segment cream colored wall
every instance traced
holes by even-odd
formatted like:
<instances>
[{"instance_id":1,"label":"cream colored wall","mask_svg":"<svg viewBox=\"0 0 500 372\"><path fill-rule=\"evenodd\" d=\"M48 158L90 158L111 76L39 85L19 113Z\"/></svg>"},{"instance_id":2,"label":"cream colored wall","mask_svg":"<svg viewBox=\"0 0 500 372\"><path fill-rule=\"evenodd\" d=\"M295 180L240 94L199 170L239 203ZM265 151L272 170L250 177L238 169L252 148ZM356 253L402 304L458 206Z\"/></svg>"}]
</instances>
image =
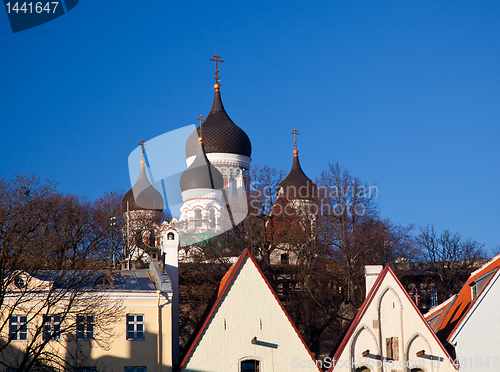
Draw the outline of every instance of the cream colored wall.
<instances>
[{"instance_id":1,"label":"cream colored wall","mask_svg":"<svg viewBox=\"0 0 500 372\"><path fill-rule=\"evenodd\" d=\"M388 272L351 337L341 355L334 371L353 371L357 368L364 366L369 367L371 371L378 371L405 372L418 366L427 372L435 372L456 371L440 345L422 319L392 275ZM386 339L391 337L398 337L398 343L399 359L391 362L387 358L387 352ZM417 358L416 353L425 349L425 356ZM363 357L362 353L369 349L368 357Z\"/></svg>"},{"instance_id":2,"label":"cream colored wall","mask_svg":"<svg viewBox=\"0 0 500 372\"><path fill-rule=\"evenodd\" d=\"M123 321L116 327L120 329L120 335L113 342L112 347L109 351L98 348L91 348L91 357L99 363L103 363L106 367L106 370L120 371L124 371L124 367L133 366L146 366L148 372L167 372L172 371L172 357L171 352L172 348L171 339L171 305L162 295L159 308L157 294L155 294L149 298L127 300L126 294L124 298L125 314L145 314L145 340L126 340L126 322L125 315ZM160 343L161 351L159 359L158 356L158 340ZM157 335L160 328L162 336L160 340ZM160 311L160 323L158 323L158 311ZM161 369L158 368L161 363Z\"/></svg>"},{"instance_id":3,"label":"cream colored wall","mask_svg":"<svg viewBox=\"0 0 500 372\"><path fill-rule=\"evenodd\" d=\"M161 293L158 307L158 294L154 292L137 293L113 291L112 299L123 299L123 318L116 323L114 329L118 336L113 339L109 350L105 350L99 347L95 341L78 341L78 348L84 356L90 356L92 362L87 366L97 366L98 371L102 370L119 372L123 372L125 367L147 367L147 372L172 372L171 307L171 301ZM145 314L145 340L126 340L126 314ZM62 356L68 353L73 353L77 347L77 342L71 341L72 337L63 336L60 341L51 341L49 345L57 354ZM160 340L161 349L160 358L158 360L158 333L160 329L162 336ZM14 341L12 346L22 349L24 341ZM8 336L8 325L0 336L5 340ZM33 329L35 321L42 321L41 316L39 320L34 320L28 324L29 329ZM22 315L22 307L16 314ZM160 323L158 323L158 316L160 312ZM0 371L5 371L0 365ZM24 305L29 308L30 304Z\"/></svg>"},{"instance_id":4,"label":"cream colored wall","mask_svg":"<svg viewBox=\"0 0 500 372\"><path fill-rule=\"evenodd\" d=\"M257 359L261 361L260 372L288 372L301 369L296 368L301 363L310 365L314 363L307 350L300 340L276 299L251 261L248 256L233 284L202 337L191 358L183 371L202 371L206 372L239 371L239 361L244 358ZM261 342L277 345L274 348L257 344ZM258 343L252 345L251 340L257 336ZM316 369L306 369L312 372Z\"/></svg>"}]
</instances>

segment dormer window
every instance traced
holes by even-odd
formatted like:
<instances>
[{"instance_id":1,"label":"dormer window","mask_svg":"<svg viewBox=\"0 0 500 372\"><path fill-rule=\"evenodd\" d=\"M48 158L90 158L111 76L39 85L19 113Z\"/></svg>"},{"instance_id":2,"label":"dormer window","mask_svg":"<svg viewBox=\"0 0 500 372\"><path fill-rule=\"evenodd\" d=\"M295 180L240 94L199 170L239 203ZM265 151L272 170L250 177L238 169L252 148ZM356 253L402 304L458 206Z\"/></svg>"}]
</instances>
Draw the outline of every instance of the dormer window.
<instances>
[{"instance_id":1,"label":"dormer window","mask_svg":"<svg viewBox=\"0 0 500 372\"><path fill-rule=\"evenodd\" d=\"M471 301L475 300L475 299L477 296L477 283L475 282L473 282L469 284L471 288Z\"/></svg>"},{"instance_id":2,"label":"dormer window","mask_svg":"<svg viewBox=\"0 0 500 372\"><path fill-rule=\"evenodd\" d=\"M15 277L14 282L15 286L20 289L26 288L26 279L23 275L19 275Z\"/></svg>"},{"instance_id":3,"label":"dormer window","mask_svg":"<svg viewBox=\"0 0 500 372\"><path fill-rule=\"evenodd\" d=\"M111 278L107 276L101 276L96 280L95 285L96 288L103 288L101 289L111 288L114 286Z\"/></svg>"}]
</instances>

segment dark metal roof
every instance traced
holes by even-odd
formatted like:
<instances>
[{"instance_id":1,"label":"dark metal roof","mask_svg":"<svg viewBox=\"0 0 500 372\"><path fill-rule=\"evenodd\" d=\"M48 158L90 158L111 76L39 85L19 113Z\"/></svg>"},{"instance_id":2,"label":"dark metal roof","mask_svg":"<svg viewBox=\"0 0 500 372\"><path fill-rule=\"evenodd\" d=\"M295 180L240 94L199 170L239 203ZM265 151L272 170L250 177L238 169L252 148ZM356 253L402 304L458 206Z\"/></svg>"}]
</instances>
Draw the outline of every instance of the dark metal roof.
<instances>
[{"instance_id":1,"label":"dark metal roof","mask_svg":"<svg viewBox=\"0 0 500 372\"><path fill-rule=\"evenodd\" d=\"M132 188L125 195L123 199L122 206L123 212L127 212L127 202L128 202L128 211L145 210L155 210L161 212L164 208L164 201L162 196L151 184L147 178L144 165L142 163L138 179Z\"/></svg>"},{"instance_id":2,"label":"dark metal roof","mask_svg":"<svg viewBox=\"0 0 500 372\"><path fill-rule=\"evenodd\" d=\"M246 133L233 122L227 114L221 100L220 91L215 91L213 105L211 111L202 125L202 135L206 153L229 153L251 157L252 148L250 140ZM185 149L187 158L196 154L199 146L198 141L200 128L197 128L188 138Z\"/></svg>"},{"instance_id":3,"label":"dark metal roof","mask_svg":"<svg viewBox=\"0 0 500 372\"><path fill-rule=\"evenodd\" d=\"M221 190L224 185L223 177L219 170L211 164L205 154L204 147L198 141L198 150L194 161L183 173L180 180L180 186L182 191L193 189L210 189Z\"/></svg>"},{"instance_id":4,"label":"dark metal roof","mask_svg":"<svg viewBox=\"0 0 500 372\"><path fill-rule=\"evenodd\" d=\"M97 280L103 277L110 279L113 282L111 286L102 288L103 290L144 291L154 291L159 290L163 292L172 292L171 280L166 272L164 272L161 262L155 260L149 264L149 269L129 270L113 270L109 272L105 270L84 270L80 271L72 270L44 270L29 274L40 280L52 282L55 289L91 289L96 288Z\"/></svg>"},{"instance_id":5,"label":"dark metal roof","mask_svg":"<svg viewBox=\"0 0 500 372\"><path fill-rule=\"evenodd\" d=\"M298 155L294 155L292 168L290 172L286 178L279 184L279 188L281 188L287 198L291 200L298 199L306 199L310 200L315 198L317 195L317 187L315 183L306 176L301 167L299 161Z\"/></svg>"}]
</instances>

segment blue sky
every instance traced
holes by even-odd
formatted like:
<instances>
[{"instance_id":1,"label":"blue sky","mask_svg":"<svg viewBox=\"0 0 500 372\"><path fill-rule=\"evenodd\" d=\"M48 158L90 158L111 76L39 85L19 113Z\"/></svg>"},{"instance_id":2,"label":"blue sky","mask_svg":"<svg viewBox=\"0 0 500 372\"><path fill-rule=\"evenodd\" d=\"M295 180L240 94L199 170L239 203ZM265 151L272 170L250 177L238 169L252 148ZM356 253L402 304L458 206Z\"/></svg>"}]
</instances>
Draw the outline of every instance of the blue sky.
<instances>
[{"instance_id":1,"label":"blue sky","mask_svg":"<svg viewBox=\"0 0 500 372\"><path fill-rule=\"evenodd\" d=\"M500 79L500 2L490 1L473 2L325 1L320 2L274 1L215 2L127 1L117 2L84 0L64 16L35 28L12 34L5 11L0 10L1 134L4 146L0 154L0 174L10 176L14 172L31 172L60 182L60 190L96 198L109 190L130 188L128 157L140 139L147 140L193 123L198 115L207 116L213 99L214 63L208 59L217 52L225 62L220 67L223 103L232 120L247 132L253 144L253 164L266 164L288 172L292 163L293 136L288 133L297 127L301 163L308 177L315 179L328 164L338 161L364 182L378 184L380 213L397 224L436 225L439 229L448 228L486 244L488 250L500 244L500 200L497 189L500 179L499 159Z\"/></svg>"}]
</instances>

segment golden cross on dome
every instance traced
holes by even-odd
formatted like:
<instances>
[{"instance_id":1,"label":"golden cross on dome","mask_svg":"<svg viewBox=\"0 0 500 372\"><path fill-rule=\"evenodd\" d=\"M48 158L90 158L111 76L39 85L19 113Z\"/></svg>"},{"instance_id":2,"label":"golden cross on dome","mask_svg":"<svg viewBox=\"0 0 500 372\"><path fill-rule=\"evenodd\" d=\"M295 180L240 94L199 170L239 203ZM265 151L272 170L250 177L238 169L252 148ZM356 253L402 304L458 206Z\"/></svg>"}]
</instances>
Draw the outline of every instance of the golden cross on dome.
<instances>
[{"instance_id":1,"label":"golden cross on dome","mask_svg":"<svg viewBox=\"0 0 500 372\"><path fill-rule=\"evenodd\" d=\"M204 121L204 117L201 115L199 115L197 119L194 119L200 122L199 131L199 142L202 143L203 143L202 130L202 125Z\"/></svg>"},{"instance_id":2,"label":"golden cross on dome","mask_svg":"<svg viewBox=\"0 0 500 372\"><path fill-rule=\"evenodd\" d=\"M297 149L297 138L296 136L301 134L295 129L291 132L290 133L294 135L294 147L296 151Z\"/></svg>"},{"instance_id":3,"label":"golden cross on dome","mask_svg":"<svg viewBox=\"0 0 500 372\"><path fill-rule=\"evenodd\" d=\"M214 76L213 76L217 83L218 83L221 78L220 78L218 74L219 72L218 65L219 61L221 63L225 62L224 61L220 59L220 55L219 57L217 53L214 57L213 55L213 60L211 57L210 61L215 61L216 63L216 71Z\"/></svg>"},{"instance_id":4,"label":"golden cross on dome","mask_svg":"<svg viewBox=\"0 0 500 372\"><path fill-rule=\"evenodd\" d=\"M146 142L144 140L140 140L137 144L141 146L142 150L142 155L144 154L145 150L144 151L144 146L147 146Z\"/></svg>"},{"instance_id":5,"label":"golden cross on dome","mask_svg":"<svg viewBox=\"0 0 500 372\"><path fill-rule=\"evenodd\" d=\"M197 119L194 119L200 122L200 127L201 125L204 121L204 117L201 115L199 115Z\"/></svg>"}]
</instances>

